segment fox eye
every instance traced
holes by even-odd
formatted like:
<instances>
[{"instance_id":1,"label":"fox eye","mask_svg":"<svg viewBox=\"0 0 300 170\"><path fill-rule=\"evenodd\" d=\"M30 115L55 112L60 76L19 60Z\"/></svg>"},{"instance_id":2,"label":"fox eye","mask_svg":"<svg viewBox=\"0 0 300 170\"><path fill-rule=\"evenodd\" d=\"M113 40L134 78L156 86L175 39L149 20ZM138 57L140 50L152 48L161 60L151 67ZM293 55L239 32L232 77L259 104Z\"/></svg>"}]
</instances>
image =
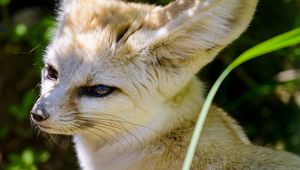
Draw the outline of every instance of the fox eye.
<instances>
[{"instance_id":1,"label":"fox eye","mask_svg":"<svg viewBox=\"0 0 300 170\"><path fill-rule=\"evenodd\" d=\"M58 72L57 71L53 66L49 65L46 67L46 73L45 74L47 78L53 81L57 80L58 78Z\"/></svg>"},{"instance_id":2,"label":"fox eye","mask_svg":"<svg viewBox=\"0 0 300 170\"><path fill-rule=\"evenodd\" d=\"M84 95L92 97L103 97L107 96L112 93L115 88L113 87L108 86L104 85L96 85L94 86L86 87L82 87L80 90L80 94L83 95Z\"/></svg>"}]
</instances>

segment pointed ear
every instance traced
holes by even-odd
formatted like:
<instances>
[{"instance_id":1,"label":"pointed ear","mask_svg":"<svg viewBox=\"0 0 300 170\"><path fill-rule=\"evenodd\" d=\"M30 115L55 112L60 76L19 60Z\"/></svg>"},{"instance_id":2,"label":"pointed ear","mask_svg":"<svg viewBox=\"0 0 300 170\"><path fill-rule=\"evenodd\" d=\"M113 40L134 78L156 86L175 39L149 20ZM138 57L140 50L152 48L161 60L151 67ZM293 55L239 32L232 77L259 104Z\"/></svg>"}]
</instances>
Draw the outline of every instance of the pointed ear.
<instances>
[{"instance_id":1,"label":"pointed ear","mask_svg":"<svg viewBox=\"0 0 300 170\"><path fill-rule=\"evenodd\" d=\"M254 13L257 2L257 0L208 0L204 1L194 0L177 0L165 7L151 14L145 23L154 25L157 29L151 33L148 33L150 41L146 46L147 55L150 56L152 61L159 64L162 63L166 66L179 67L188 66L189 68L193 68L193 72L198 72L200 68L212 60L215 55L227 45L238 37L247 27Z\"/></svg>"}]
</instances>

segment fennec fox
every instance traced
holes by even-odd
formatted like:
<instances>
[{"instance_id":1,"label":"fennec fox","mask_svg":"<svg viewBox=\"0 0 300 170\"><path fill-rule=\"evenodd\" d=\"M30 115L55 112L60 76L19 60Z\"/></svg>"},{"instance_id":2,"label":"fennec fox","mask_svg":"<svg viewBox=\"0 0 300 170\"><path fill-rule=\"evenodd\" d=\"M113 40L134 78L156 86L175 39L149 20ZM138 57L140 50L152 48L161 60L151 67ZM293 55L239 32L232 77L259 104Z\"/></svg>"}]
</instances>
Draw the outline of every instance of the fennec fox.
<instances>
[{"instance_id":1,"label":"fennec fox","mask_svg":"<svg viewBox=\"0 0 300 170\"><path fill-rule=\"evenodd\" d=\"M257 2L256 0L181 0L175 1L163 7L112 0L63 0L55 32L44 56L45 67L42 72L41 94L31 113L31 118L41 130L51 134L73 135L75 147L81 168L87 170L107 169L114 170L124 169L137 170L148 170L181 169L183 160L188 146L193 128L203 100L204 91L202 84L195 75L200 69L208 63L228 44L238 37L248 25L253 15ZM300 169L300 158L294 155L252 145L236 122L220 109L216 107L212 107L208 116L191 169Z\"/></svg>"}]
</instances>

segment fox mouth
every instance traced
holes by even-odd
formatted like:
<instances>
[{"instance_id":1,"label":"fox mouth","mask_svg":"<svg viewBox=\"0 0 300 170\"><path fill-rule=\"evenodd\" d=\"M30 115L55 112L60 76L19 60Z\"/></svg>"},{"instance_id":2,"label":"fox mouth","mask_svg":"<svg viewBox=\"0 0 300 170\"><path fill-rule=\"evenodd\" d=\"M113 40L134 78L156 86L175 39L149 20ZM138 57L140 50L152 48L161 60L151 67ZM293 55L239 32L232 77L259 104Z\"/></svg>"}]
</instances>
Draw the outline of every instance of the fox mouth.
<instances>
[{"instance_id":1,"label":"fox mouth","mask_svg":"<svg viewBox=\"0 0 300 170\"><path fill-rule=\"evenodd\" d=\"M57 131L51 127L39 124L40 123L36 123L36 124L41 131L48 133L54 133L52 132ZM56 132L55 134L57 134Z\"/></svg>"},{"instance_id":2,"label":"fox mouth","mask_svg":"<svg viewBox=\"0 0 300 170\"><path fill-rule=\"evenodd\" d=\"M55 130L56 132L55 128L54 128L50 126L44 125L41 123L35 122L34 120L34 123L40 130L45 132L48 133L54 133Z\"/></svg>"},{"instance_id":3,"label":"fox mouth","mask_svg":"<svg viewBox=\"0 0 300 170\"><path fill-rule=\"evenodd\" d=\"M59 130L55 128L39 124L37 124L37 125L41 131L51 134L56 134L67 135L71 135L69 134L71 133L66 130Z\"/></svg>"},{"instance_id":4,"label":"fox mouth","mask_svg":"<svg viewBox=\"0 0 300 170\"><path fill-rule=\"evenodd\" d=\"M54 128L52 128L48 126L42 125L42 123L40 123L31 118L32 123L40 128L41 130L45 131L53 129Z\"/></svg>"},{"instance_id":5,"label":"fox mouth","mask_svg":"<svg viewBox=\"0 0 300 170\"><path fill-rule=\"evenodd\" d=\"M39 124L36 125L42 130L47 130L45 129L51 130L53 128Z\"/></svg>"},{"instance_id":6,"label":"fox mouth","mask_svg":"<svg viewBox=\"0 0 300 170\"><path fill-rule=\"evenodd\" d=\"M37 122L33 121L34 125L36 126L42 131L49 134L66 135L72 135L73 133L72 129L71 129L67 127L58 125L59 124L54 124L52 125L47 123L46 125L42 122Z\"/></svg>"}]
</instances>

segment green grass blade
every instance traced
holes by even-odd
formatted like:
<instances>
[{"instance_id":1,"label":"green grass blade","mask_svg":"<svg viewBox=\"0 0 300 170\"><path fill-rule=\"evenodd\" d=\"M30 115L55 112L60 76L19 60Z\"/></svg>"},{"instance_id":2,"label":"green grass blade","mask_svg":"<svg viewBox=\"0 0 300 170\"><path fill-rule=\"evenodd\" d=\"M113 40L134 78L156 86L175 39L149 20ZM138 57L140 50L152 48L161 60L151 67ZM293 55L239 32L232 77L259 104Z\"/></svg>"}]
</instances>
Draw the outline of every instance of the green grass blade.
<instances>
[{"instance_id":1,"label":"green grass blade","mask_svg":"<svg viewBox=\"0 0 300 170\"><path fill-rule=\"evenodd\" d=\"M223 81L232 70L241 64L249 60L271 52L290 46L300 43L300 28L298 28L277 36L273 38L255 46L246 51L242 54L229 65L219 77L214 84L208 94L198 118L188 150L186 155L182 169L185 170L189 170L192 163L193 157L200 137L205 120L212 102L215 95L220 86Z\"/></svg>"},{"instance_id":2,"label":"green grass blade","mask_svg":"<svg viewBox=\"0 0 300 170\"><path fill-rule=\"evenodd\" d=\"M232 62L232 66L236 67L237 66L249 60L254 58L280 49L283 48L293 45L294 45L300 42L300 28L298 28L291 31L284 33L266 41L259 44L253 47L246 51L242 54L235 60Z\"/></svg>"}]
</instances>

